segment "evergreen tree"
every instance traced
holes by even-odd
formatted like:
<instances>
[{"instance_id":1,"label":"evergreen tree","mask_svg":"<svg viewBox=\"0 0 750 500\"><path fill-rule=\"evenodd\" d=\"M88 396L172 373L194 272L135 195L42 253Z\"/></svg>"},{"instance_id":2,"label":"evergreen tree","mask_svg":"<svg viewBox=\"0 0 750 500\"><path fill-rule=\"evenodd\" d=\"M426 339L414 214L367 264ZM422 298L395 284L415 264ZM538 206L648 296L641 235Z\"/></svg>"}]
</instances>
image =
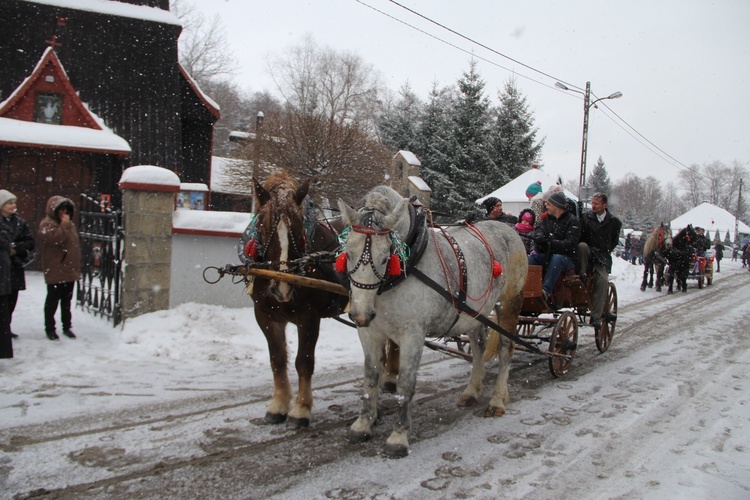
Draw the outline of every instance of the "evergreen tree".
<instances>
[{"instance_id":1,"label":"evergreen tree","mask_svg":"<svg viewBox=\"0 0 750 500\"><path fill-rule=\"evenodd\" d=\"M454 99L449 89L440 90L434 85L423 113L417 134L416 145L413 151L417 156L422 164L421 175L432 190L431 197L431 207L438 212L451 213L453 209L463 204L454 185L460 174L453 158L453 153L455 148L454 125L450 117L454 103Z\"/></svg>"},{"instance_id":2,"label":"evergreen tree","mask_svg":"<svg viewBox=\"0 0 750 500\"><path fill-rule=\"evenodd\" d=\"M612 184L607 171L602 157L600 156L596 164L588 177L588 184L592 189L591 194L599 192L607 194L609 197L612 193Z\"/></svg>"},{"instance_id":3,"label":"evergreen tree","mask_svg":"<svg viewBox=\"0 0 750 500\"><path fill-rule=\"evenodd\" d=\"M476 70L476 61L471 61L469 70L458 81L458 92L452 115L452 119L455 129L455 150L453 158L456 168L456 176L451 179L457 192L456 201L446 206L447 210L458 214L472 208L476 199L495 189L489 178L498 167L493 160L490 153L490 101L484 94L484 84Z\"/></svg>"},{"instance_id":4,"label":"evergreen tree","mask_svg":"<svg viewBox=\"0 0 750 500\"><path fill-rule=\"evenodd\" d=\"M499 93L500 105L497 109L497 117L492 134L492 147L494 161L499 168L490 173L489 178L494 189L505 184L530 168L532 164L539 163L544 139L536 143L536 134L538 129L534 127L534 119L527 106L526 97L522 96L518 89L514 78L510 78L505 84L504 90Z\"/></svg>"},{"instance_id":5,"label":"evergreen tree","mask_svg":"<svg viewBox=\"0 0 750 500\"><path fill-rule=\"evenodd\" d=\"M400 89L398 99L386 107L384 112L378 121L378 131L382 142L388 147L395 151L404 150L415 152L420 118L422 111L423 105L406 82Z\"/></svg>"}]
</instances>

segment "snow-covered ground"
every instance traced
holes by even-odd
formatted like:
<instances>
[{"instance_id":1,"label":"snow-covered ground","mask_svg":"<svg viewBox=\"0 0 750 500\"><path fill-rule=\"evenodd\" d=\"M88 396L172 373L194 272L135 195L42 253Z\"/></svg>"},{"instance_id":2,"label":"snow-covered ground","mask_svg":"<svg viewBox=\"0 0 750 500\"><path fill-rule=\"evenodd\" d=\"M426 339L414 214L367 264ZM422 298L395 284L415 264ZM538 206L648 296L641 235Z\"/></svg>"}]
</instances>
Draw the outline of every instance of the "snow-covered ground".
<instances>
[{"instance_id":1,"label":"snow-covered ground","mask_svg":"<svg viewBox=\"0 0 750 500\"><path fill-rule=\"evenodd\" d=\"M13 320L15 359L0 361L0 423L6 429L103 412L114 412L157 402L172 402L197 395L242 390L252 375L254 385L271 383L265 341L254 319L252 308L230 309L193 303L127 320L120 328L76 308L73 312L73 328L79 338L50 341L44 335L42 310L46 290L40 273L27 274L28 289L21 293ZM691 384L682 379L674 388L682 397L664 409L664 422L678 422L659 431L660 421L643 430L648 438L633 444L619 443L618 425L628 426L628 419L637 419L638 393L647 389L668 395L673 388L656 380L644 380L628 358L618 358L611 364L609 381L563 380L557 383L555 411L546 411L558 426L583 418L592 419L576 431L579 438L575 445L557 443L534 428L543 423L545 412L528 401L510 402L508 419L519 411L532 411L526 416L528 433L497 434L495 441L473 450L476 458L498 452L498 443L505 443L522 455L538 447L560 446L557 455L566 457L565 447L575 448L582 469L598 463L605 468L622 469L609 490L606 482L591 478L592 483L560 484L557 490L540 478L521 488L518 484L509 496L543 498L564 492L582 499L621 496L660 498L676 491L680 498L750 498L750 454L747 447L750 424L750 386L745 363L710 386L711 391L696 402ZM355 330L332 320L324 320L317 352L316 379L362 363L362 352ZM641 268L616 258L613 278L618 288L620 310L654 298L656 291L639 292ZM747 337L748 331L735 331L735 325L744 321L749 309L726 311L718 304L704 313L716 315L714 334L724 334L729 348L734 336ZM641 363L663 364L663 379L687 376L669 364L670 352L681 347L653 345L652 358ZM416 472L440 466L419 459L420 454L436 461L433 446L445 448L446 444L420 443L407 459ZM23 468L22 459L9 444L0 442L0 486L13 468ZM329 486L328 472L316 479L313 471L308 490L290 491L291 497L320 496ZM586 443L600 438L610 440L614 456L587 456ZM721 273L714 274L717 288L725 277L750 274L737 262L724 259ZM473 419L470 428L451 437L458 449L466 435L493 425L493 420ZM699 293L692 281L690 293L649 305L667 315L683 297ZM603 397L612 404L611 412L587 410L586 398ZM708 374L713 370L701 362L704 355L696 355L695 367L681 366ZM707 423L701 416L706 406L722 416ZM490 486L472 496L497 496L500 486ZM415 493L407 485L388 491L398 497ZM289 343L292 353L296 346L294 329L289 327ZM556 465L549 459L549 467L573 468L572 462ZM594 424L605 420L606 432ZM572 473L571 482L581 481ZM710 439L699 436L710 431ZM388 462L376 461L386 469ZM707 479L695 471L705 471ZM684 430L673 436L674 429Z\"/></svg>"}]
</instances>

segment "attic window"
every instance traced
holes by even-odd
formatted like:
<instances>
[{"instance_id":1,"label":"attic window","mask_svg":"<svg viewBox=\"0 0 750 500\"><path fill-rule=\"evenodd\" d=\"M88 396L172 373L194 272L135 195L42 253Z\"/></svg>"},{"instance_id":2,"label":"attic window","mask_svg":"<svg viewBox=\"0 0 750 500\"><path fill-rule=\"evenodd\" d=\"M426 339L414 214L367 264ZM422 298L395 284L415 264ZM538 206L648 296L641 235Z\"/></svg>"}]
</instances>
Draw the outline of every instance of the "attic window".
<instances>
[{"instance_id":1,"label":"attic window","mask_svg":"<svg viewBox=\"0 0 750 500\"><path fill-rule=\"evenodd\" d=\"M55 93L39 93L36 98L34 120L39 123L56 124L62 124L62 95Z\"/></svg>"}]
</instances>

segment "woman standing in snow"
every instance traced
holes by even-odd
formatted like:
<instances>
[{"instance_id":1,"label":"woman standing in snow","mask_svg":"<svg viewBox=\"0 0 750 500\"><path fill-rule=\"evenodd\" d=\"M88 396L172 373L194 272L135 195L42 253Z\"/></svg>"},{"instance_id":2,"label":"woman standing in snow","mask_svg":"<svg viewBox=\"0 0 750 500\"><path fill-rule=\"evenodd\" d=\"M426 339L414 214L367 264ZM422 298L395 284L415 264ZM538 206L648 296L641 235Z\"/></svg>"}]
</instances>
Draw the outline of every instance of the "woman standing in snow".
<instances>
[{"instance_id":1,"label":"woman standing in snow","mask_svg":"<svg viewBox=\"0 0 750 500\"><path fill-rule=\"evenodd\" d=\"M34 256L35 240L26 222L17 213L17 197L6 190L0 190L0 216L9 226L12 240L10 252L11 266L11 293L9 299L9 325L12 324L12 318L18 298L19 290L26 290L25 275L25 266L32 261ZM11 338L17 338L11 328Z\"/></svg>"},{"instance_id":2,"label":"woman standing in snow","mask_svg":"<svg viewBox=\"0 0 750 500\"><path fill-rule=\"evenodd\" d=\"M44 311L45 329L47 337L51 340L59 340L55 325L55 316L59 303L64 336L75 338L72 328L71 304L75 283L81 278L81 253L78 232L72 220L75 212L74 204L70 199L60 196L53 196L48 200L46 216L39 225L39 240L42 247L42 266L47 286L47 295Z\"/></svg>"},{"instance_id":3,"label":"woman standing in snow","mask_svg":"<svg viewBox=\"0 0 750 500\"><path fill-rule=\"evenodd\" d=\"M6 222L4 218L0 217L0 358L6 359L13 358L13 351L12 340L10 332L10 320L9 303L12 290L11 281L11 262L10 255L12 240L11 226Z\"/></svg>"}]
</instances>

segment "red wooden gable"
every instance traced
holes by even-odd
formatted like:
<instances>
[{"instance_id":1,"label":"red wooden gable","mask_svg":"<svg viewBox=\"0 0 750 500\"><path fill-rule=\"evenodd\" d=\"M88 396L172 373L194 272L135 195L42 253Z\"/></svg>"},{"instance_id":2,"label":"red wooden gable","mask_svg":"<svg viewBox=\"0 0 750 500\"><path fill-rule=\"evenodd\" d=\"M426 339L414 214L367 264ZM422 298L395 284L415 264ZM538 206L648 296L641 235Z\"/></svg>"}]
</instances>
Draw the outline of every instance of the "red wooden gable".
<instances>
[{"instance_id":1,"label":"red wooden gable","mask_svg":"<svg viewBox=\"0 0 750 500\"><path fill-rule=\"evenodd\" d=\"M48 47L32 73L0 107L0 117L32 122L37 121L34 116L38 111L39 96L53 96L61 98L61 125L84 127L99 130L103 129L82 103L69 80L63 67L53 48Z\"/></svg>"}]
</instances>

